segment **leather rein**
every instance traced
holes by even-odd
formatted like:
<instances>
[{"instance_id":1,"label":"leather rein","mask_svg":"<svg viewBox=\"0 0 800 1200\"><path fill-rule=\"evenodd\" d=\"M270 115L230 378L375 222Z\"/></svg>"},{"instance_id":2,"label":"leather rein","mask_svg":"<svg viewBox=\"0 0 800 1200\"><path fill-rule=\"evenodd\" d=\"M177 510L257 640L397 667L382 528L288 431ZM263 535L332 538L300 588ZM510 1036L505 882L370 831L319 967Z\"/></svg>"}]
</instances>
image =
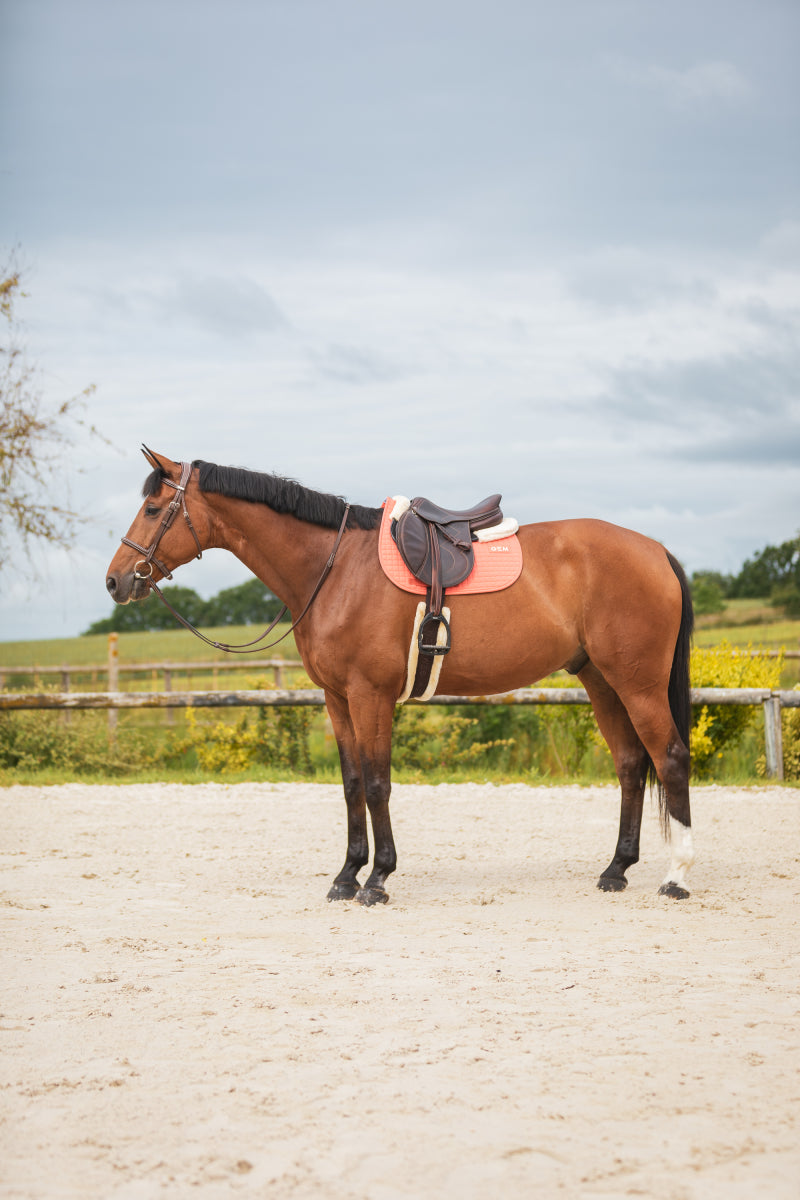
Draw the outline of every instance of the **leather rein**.
<instances>
[{"instance_id":1,"label":"leather rein","mask_svg":"<svg viewBox=\"0 0 800 1200\"><path fill-rule=\"evenodd\" d=\"M346 502L343 516L332 551L306 605L300 615L285 633L267 646L259 646L280 622L288 610L288 606L284 604L274 619L259 637L248 643L234 645L222 643L209 638L178 613L167 599L152 577L154 563L164 577L171 580L173 573L154 555L161 540L182 507L184 518L197 546L197 559L202 558L202 547L188 512L185 493L192 470L192 464L183 462L181 466L180 482L176 483L164 476L163 483L174 489L177 494L168 506L156 535L149 547L145 547L126 537L121 538L121 542L145 556L134 564L134 579L147 581L150 588L180 624L208 645L228 653L244 653L256 646L263 650L269 649L283 641L299 624L308 612L329 574L345 530L351 505ZM148 568L145 574L140 568Z\"/></svg>"}]
</instances>

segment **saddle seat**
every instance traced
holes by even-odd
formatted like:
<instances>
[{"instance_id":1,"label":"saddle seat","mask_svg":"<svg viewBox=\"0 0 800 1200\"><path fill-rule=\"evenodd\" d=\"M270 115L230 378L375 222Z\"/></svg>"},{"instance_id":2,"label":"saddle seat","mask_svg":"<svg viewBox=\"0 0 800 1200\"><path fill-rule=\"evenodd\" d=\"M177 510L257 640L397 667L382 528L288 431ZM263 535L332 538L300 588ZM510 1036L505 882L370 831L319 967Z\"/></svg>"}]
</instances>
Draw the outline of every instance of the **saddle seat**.
<instances>
[{"instance_id":1,"label":"saddle seat","mask_svg":"<svg viewBox=\"0 0 800 1200\"><path fill-rule=\"evenodd\" d=\"M437 524L449 524L455 522L468 522L472 531L493 526L503 519L499 505L502 498L499 493L488 497L468 510L448 510L425 498L417 498L411 501L411 506L422 519Z\"/></svg>"}]
</instances>

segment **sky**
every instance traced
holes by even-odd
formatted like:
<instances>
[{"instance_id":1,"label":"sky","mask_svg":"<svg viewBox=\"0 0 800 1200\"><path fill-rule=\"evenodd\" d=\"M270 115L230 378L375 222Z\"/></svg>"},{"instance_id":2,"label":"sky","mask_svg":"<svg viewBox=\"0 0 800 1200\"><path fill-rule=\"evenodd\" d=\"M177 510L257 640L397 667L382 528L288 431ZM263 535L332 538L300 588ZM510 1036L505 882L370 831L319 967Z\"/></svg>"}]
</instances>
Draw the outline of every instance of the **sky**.
<instances>
[{"instance_id":1,"label":"sky","mask_svg":"<svg viewBox=\"0 0 800 1200\"><path fill-rule=\"evenodd\" d=\"M0 640L72 636L111 611L105 569L136 512L147 467L137 448L280 473L369 506L400 492L460 508L499 490L505 513L523 522L592 515L662 540L687 568L736 572L751 554L800 531L800 7L795 0L457 0L136 0L0 0L0 263L15 253L28 295L17 309L42 402L54 407L94 383L86 414L108 442L80 433L52 488L90 516L70 552L39 548L30 571L0 571ZM175 580L208 596L249 577L237 560L218 550L179 571Z\"/></svg>"}]
</instances>

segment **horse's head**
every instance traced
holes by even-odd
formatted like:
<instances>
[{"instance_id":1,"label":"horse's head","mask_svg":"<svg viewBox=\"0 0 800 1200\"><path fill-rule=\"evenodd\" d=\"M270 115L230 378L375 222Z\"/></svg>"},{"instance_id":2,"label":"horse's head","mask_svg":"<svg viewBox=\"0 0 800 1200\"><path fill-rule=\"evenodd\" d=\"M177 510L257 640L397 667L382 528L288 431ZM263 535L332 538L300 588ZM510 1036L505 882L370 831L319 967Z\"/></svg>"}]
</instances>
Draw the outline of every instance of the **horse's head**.
<instances>
[{"instance_id":1,"label":"horse's head","mask_svg":"<svg viewBox=\"0 0 800 1200\"><path fill-rule=\"evenodd\" d=\"M207 506L192 476L191 463L176 463L143 447L143 453L153 469L143 487L144 502L108 569L106 586L114 601L121 604L145 598L150 590L150 582L171 576L174 569L202 554L201 538L208 535ZM187 506L187 494L192 502L191 519Z\"/></svg>"}]
</instances>

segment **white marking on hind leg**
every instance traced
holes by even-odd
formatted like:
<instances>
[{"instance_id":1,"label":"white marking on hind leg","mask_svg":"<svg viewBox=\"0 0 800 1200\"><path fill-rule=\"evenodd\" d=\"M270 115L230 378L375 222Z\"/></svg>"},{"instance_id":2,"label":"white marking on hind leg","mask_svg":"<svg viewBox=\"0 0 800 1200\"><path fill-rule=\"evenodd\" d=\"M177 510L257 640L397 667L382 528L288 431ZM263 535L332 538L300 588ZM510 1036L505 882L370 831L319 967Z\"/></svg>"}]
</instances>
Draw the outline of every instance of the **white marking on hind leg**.
<instances>
[{"instance_id":1,"label":"white marking on hind leg","mask_svg":"<svg viewBox=\"0 0 800 1200\"><path fill-rule=\"evenodd\" d=\"M685 887L686 876L695 858L691 826L686 826L671 816L669 816L669 834L671 850L671 859L670 868L662 886L674 884L680 887Z\"/></svg>"}]
</instances>

